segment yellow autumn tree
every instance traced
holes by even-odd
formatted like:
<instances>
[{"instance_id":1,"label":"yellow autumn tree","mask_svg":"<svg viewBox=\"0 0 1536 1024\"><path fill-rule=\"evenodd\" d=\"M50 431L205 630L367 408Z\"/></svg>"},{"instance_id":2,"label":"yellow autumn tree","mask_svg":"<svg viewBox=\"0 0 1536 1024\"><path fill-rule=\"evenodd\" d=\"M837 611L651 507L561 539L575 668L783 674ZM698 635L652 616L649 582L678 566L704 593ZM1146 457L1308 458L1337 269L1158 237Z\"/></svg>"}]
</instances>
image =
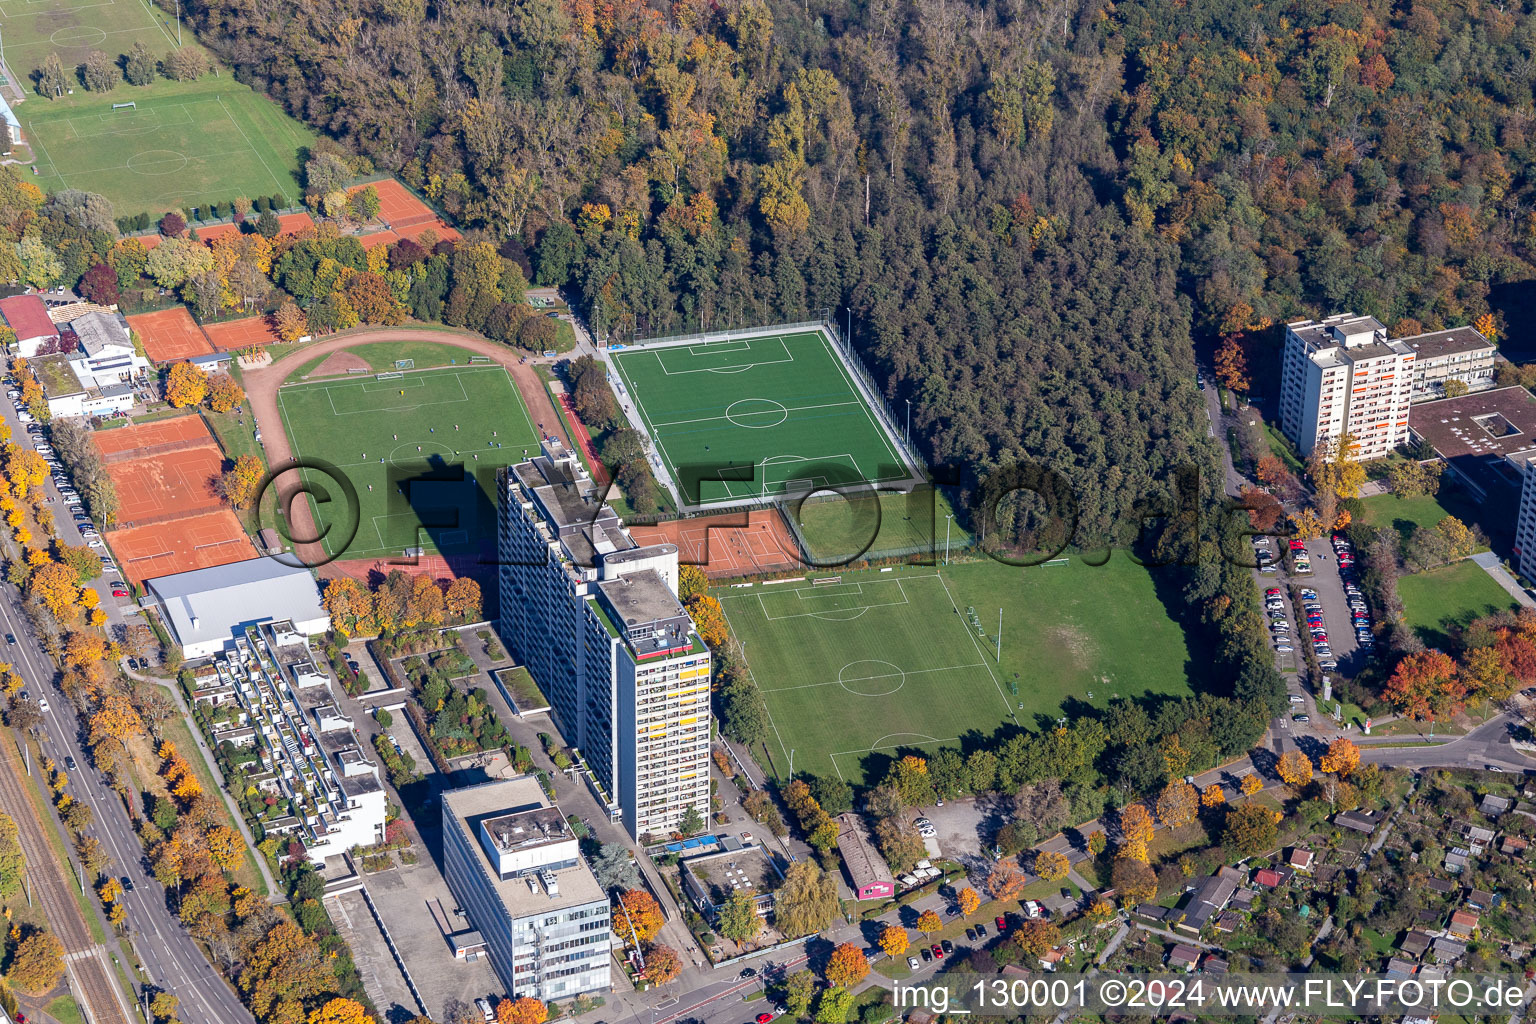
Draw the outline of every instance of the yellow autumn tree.
<instances>
[{"instance_id":1,"label":"yellow autumn tree","mask_svg":"<svg viewBox=\"0 0 1536 1024\"><path fill-rule=\"evenodd\" d=\"M173 365L167 373L165 389L166 400L174 407L181 408L199 405L209 395L209 381L206 373L189 362L183 361Z\"/></svg>"}]
</instances>

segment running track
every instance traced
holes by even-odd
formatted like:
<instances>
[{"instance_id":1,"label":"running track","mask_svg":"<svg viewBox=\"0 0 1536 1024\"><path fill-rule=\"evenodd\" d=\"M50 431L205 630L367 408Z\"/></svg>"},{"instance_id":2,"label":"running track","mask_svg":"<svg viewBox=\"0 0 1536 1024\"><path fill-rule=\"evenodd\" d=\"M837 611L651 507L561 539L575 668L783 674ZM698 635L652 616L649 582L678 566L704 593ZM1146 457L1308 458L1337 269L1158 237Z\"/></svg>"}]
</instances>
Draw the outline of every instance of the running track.
<instances>
[{"instance_id":1,"label":"running track","mask_svg":"<svg viewBox=\"0 0 1536 1024\"><path fill-rule=\"evenodd\" d=\"M278 389L288 376L313 358L365 344L385 342L430 342L453 346L488 357L508 371L535 424L542 423L544 433L560 437L563 443L570 444L556 417L546 385L519 353L478 335L450 330L369 327L334 335L324 340L295 350L262 369L243 371L243 384L255 419L261 430L269 467L282 467L293 457L293 450L282 423L277 400ZM318 533L308 501L287 502L292 519L291 532L312 537ZM306 564L317 565L328 561L319 542L295 546L295 552ZM296 475L291 479L279 478L279 494L286 497L298 483Z\"/></svg>"}]
</instances>

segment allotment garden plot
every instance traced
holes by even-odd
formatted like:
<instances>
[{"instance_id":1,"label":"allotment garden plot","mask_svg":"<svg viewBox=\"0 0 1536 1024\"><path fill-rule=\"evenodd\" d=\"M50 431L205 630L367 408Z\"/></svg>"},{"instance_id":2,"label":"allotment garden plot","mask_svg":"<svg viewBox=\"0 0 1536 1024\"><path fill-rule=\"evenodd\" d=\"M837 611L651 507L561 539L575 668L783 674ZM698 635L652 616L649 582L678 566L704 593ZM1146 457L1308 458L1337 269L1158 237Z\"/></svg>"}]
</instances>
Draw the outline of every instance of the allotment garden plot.
<instances>
[{"instance_id":1,"label":"allotment garden plot","mask_svg":"<svg viewBox=\"0 0 1536 1024\"><path fill-rule=\"evenodd\" d=\"M779 774L787 774L790 749L795 750L795 770L835 774L858 782L883 758L904 747L931 748L975 729L988 736L1009 718L1010 703L986 652L973 636L939 576L930 571L845 573L837 583L802 582L716 590L768 707L773 726L769 739Z\"/></svg>"},{"instance_id":2,"label":"allotment garden plot","mask_svg":"<svg viewBox=\"0 0 1536 1024\"><path fill-rule=\"evenodd\" d=\"M894 481L908 476L905 462L825 334L811 331L616 351L610 356L621 381L620 402L636 409L666 469L683 493L678 496L688 505L710 505L856 481ZM730 479L740 473L750 479Z\"/></svg>"},{"instance_id":3,"label":"allotment garden plot","mask_svg":"<svg viewBox=\"0 0 1536 1024\"><path fill-rule=\"evenodd\" d=\"M492 364L330 378L283 386L278 397L284 425L298 458L325 460L340 481L319 470L305 470L305 482L323 489L310 495L327 554L355 558L399 555L408 548L421 548L423 554L468 552L495 540L494 472L535 452L539 437L506 370ZM356 509L350 509L343 480L355 491Z\"/></svg>"}]
</instances>

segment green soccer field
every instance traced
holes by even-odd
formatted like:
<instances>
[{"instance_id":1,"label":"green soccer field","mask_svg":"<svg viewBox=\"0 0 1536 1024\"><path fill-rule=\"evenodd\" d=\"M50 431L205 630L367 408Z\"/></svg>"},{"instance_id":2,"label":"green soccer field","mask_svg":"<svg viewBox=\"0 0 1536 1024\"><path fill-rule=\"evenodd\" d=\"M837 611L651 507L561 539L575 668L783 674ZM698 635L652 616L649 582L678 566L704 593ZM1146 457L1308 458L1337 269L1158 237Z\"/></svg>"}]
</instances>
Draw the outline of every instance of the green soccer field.
<instances>
[{"instance_id":1,"label":"green soccer field","mask_svg":"<svg viewBox=\"0 0 1536 1024\"><path fill-rule=\"evenodd\" d=\"M986 738L1002 725L1041 729L1071 700L1102 707L1115 697L1191 693L1190 675L1198 675L1180 627L1163 611L1149 571L1118 555L1099 568L1078 562L1021 569L986 561L940 567L842 572L837 584L791 583L715 590L767 706L772 725L768 742L777 774L787 777L792 749L795 772L830 773L860 784L878 782L893 757L909 750L931 751L973 733ZM998 609L1003 611L1002 659L996 659Z\"/></svg>"},{"instance_id":2,"label":"green soccer field","mask_svg":"<svg viewBox=\"0 0 1536 1024\"><path fill-rule=\"evenodd\" d=\"M707 505L753 497L779 495L803 487L897 480L908 476L905 462L867 404L825 335L815 331L615 352L610 356L624 387L618 398L626 407L634 403L660 457L690 505ZM751 473L748 480L730 479L733 472Z\"/></svg>"},{"instance_id":3,"label":"green soccer field","mask_svg":"<svg viewBox=\"0 0 1536 1024\"><path fill-rule=\"evenodd\" d=\"M478 550L495 537L495 472L535 452L539 436L509 376L500 366L470 366L406 371L402 377L381 380L372 375L328 379L286 386L279 391L279 405L286 431L299 459L325 459L350 481L357 495L357 512L352 512L335 485L308 471L306 481L325 488L332 500L320 502L310 495L329 555L348 558L399 556L406 548L421 547L425 553L455 554Z\"/></svg>"},{"instance_id":4,"label":"green soccer field","mask_svg":"<svg viewBox=\"0 0 1536 1024\"><path fill-rule=\"evenodd\" d=\"M107 196L119 217L144 212L157 215L167 210L281 193L292 204L301 194L298 153L315 142L315 133L286 115L273 101L239 82L204 49L213 71L192 82L176 82L162 76L143 87L122 82L106 93L88 92L79 81L76 70L91 51L100 50L118 62L140 41L159 59L178 46L174 14L137 0L0 0L5 62L27 99L14 108L34 157L36 173L28 177L48 192L73 187ZM52 100L38 94L33 74L56 52L68 72L73 93ZM189 48L202 49L184 26L180 41ZM136 106L115 111L112 105L131 103Z\"/></svg>"},{"instance_id":5,"label":"green soccer field","mask_svg":"<svg viewBox=\"0 0 1536 1024\"><path fill-rule=\"evenodd\" d=\"M297 176L299 150L312 144L315 135L283 114L272 102L228 78L206 78L194 83L159 82L141 91L124 85L105 95L89 94L90 104L55 105L35 96L17 112L35 155L38 172L31 180L48 191L74 187L107 196L118 215L161 212L246 197L282 195L292 204L302 192ZM112 102L135 101L135 109L111 110Z\"/></svg>"}]
</instances>

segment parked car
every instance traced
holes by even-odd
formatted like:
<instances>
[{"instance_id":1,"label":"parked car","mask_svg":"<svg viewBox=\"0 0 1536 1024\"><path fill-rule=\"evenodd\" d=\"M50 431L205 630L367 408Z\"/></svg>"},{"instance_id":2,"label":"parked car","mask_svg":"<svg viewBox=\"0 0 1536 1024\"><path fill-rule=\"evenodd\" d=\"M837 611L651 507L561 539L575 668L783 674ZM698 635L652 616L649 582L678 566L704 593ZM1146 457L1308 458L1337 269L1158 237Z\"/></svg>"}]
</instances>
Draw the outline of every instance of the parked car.
<instances>
[{"instance_id":1,"label":"parked car","mask_svg":"<svg viewBox=\"0 0 1536 1024\"><path fill-rule=\"evenodd\" d=\"M1289 703L1298 704L1304 703L1304 698L1298 694L1289 694Z\"/></svg>"},{"instance_id":2,"label":"parked car","mask_svg":"<svg viewBox=\"0 0 1536 1024\"><path fill-rule=\"evenodd\" d=\"M919 952L924 963L932 962L933 958L932 953L926 948L920 948Z\"/></svg>"},{"instance_id":3,"label":"parked car","mask_svg":"<svg viewBox=\"0 0 1536 1024\"><path fill-rule=\"evenodd\" d=\"M935 944L929 947L935 959L944 959L945 954L939 945Z\"/></svg>"},{"instance_id":4,"label":"parked car","mask_svg":"<svg viewBox=\"0 0 1536 1024\"><path fill-rule=\"evenodd\" d=\"M984 938L988 937L988 932L984 924L978 923L975 928L978 938Z\"/></svg>"},{"instance_id":5,"label":"parked car","mask_svg":"<svg viewBox=\"0 0 1536 1024\"><path fill-rule=\"evenodd\" d=\"M974 942L977 938L974 928L968 927L965 932L968 941Z\"/></svg>"},{"instance_id":6,"label":"parked car","mask_svg":"<svg viewBox=\"0 0 1536 1024\"><path fill-rule=\"evenodd\" d=\"M1304 714L1293 715L1293 721L1300 723L1306 723L1310 721L1309 715Z\"/></svg>"},{"instance_id":7,"label":"parked car","mask_svg":"<svg viewBox=\"0 0 1536 1024\"><path fill-rule=\"evenodd\" d=\"M920 969L920 963L916 956L908 956L907 960L908 968L914 971Z\"/></svg>"},{"instance_id":8,"label":"parked car","mask_svg":"<svg viewBox=\"0 0 1536 1024\"><path fill-rule=\"evenodd\" d=\"M954 948L952 941L948 939L943 939L940 944L943 954L949 954L953 952Z\"/></svg>"},{"instance_id":9,"label":"parked car","mask_svg":"<svg viewBox=\"0 0 1536 1024\"><path fill-rule=\"evenodd\" d=\"M1007 933L1007 922L1005 917L1001 916L997 916L994 923L1000 935Z\"/></svg>"}]
</instances>

